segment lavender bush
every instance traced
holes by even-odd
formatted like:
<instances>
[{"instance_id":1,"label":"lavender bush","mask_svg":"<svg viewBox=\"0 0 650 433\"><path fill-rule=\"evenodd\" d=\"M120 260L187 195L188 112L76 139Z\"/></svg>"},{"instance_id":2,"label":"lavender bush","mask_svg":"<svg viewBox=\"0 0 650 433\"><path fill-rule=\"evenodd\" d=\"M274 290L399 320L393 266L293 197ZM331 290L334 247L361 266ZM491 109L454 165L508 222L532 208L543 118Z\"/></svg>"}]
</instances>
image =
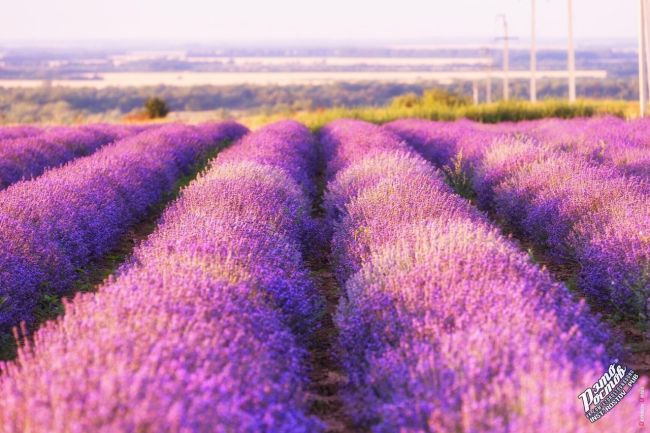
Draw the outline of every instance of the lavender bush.
<instances>
[{"instance_id":1,"label":"lavender bush","mask_svg":"<svg viewBox=\"0 0 650 433\"><path fill-rule=\"evenodd\" d=\"M270 126L246 137L221 155L211 169L187 187L180 198L166 211L156 232L137 250L132 261L95 295L82 295L69 304L65 318L38 331L33 351L21 351L19 364L7 365L0 384L4 398L0 404L0 420L6 432L133 431L177 432L321 432L322 425L306 413L304 351L290 330L293 326L302 333L313 332L321 302L300 259L300 234L310 203L298 180L309 179L308 161L315 155L309 132L303 126L289 122ZM289 157L292 175L283 169L282 155L290 154L294 146L305 151ZM286 135L271 133L282 129Z\"/></svg>"},{"instance_id":2,"label":"lavender bush","mask_svg":"<svg viewBox=\"0 0 650 433\"><path fill-rule=\"evenodd\" d=\"M0 127L0 142L11 139L28 137L37 135L43 132L43 129L41 128L30 126L20 125L18 126L10 126Z\"/></svg>"},{"instance_id":3,"label":"lavender bush","mask_svg":"<svg viewBox=\"0 0 650 433\"><path fill-rule=\"evenodd\" d=\"M187 174L200 155L216 147L225 140L234 139L244 134L246 128L234 123L224 123L204 134L191 126L170 125L121 140L100 150L91 156L79 159L63 167L49 171L35 180L15 184L0 193L0 331L5 332L21 321L32 322L35 305L46 295L66 293L77 275L76 271L113 248L130 227L144 217L150 207L159 203L181 177Z\"/></svg>"},{"instance_id":4,"label":"lavender bush","mask_svg":"<svg viewBox=\"0 0 650 433\"><path fill-rule=\"evenodd\" d=\"M66 317L39 330L32 350L21 350L18 363L6 365L0 383L4 402L0 405L0 422L5 432L125 432L130 431L181 432L322 432L322 424L307 414L305 351L299 343L301 336L313 331L322 303L302 263L300 240L311 204L300 182L310 177L309 162L317 151L306 127L288 122L269 126L248 136L219 156L211 168L184 190L180 198L165 212L157 229L115 279L100 288L98 293L79 296L67 306Z\"/></svg>"},{"instance_id":5,"label":"lavender bush","mask_svg":"<svg viewBox=\"0 0 650 433\"><path fill-rule=\"evenodd\" d=\"M20 180L32 178L39 175L49 168L61 165L78 157L88 155L105 145L116 140L123 138L142 129L141 127L129 127L121 125L90 125L76 128L62 127L52 128L43 132L10 139L0 140L0 190Z\"/></svg>"},{"instance_id":6,"label":"lavender bush","mask_svg":"<svg viewBox=\"0 0 650 433\"><path fill-rule=\"evenodd\" d=\"M486 132L466 123L448 125L455 136L463 138L453 141L451 153L469 155L463 169L472 180L479 204L494 211L501 217L549 252L550 257L559 264L578 268L577 283L594 300L614 307L625 316L646 319L648 315L648 298L650 294L650 201L650 185L642 178L625 176L619 166L585 157L586 151L573 149L574 145L566 140L564 150L554 140L542 141L519 135L500 136L496 127ZM442 147L447 148L450 133L444 124L405 120L389 124L386 128L398 133L426 156L435 161ZM639 137L628 146L639 148L645 145ZM605 124L618 121L605 119L598 121ZM592 126L597 121L583 121ZM571 121L566 128L579 122ZM521 128L536 129L529 125ZM446 161L436 160L441 165Z\"/></svg>"},{"instance_id":7,"label":"lavender bush","mask_svg":"<svg viewBox=\"0 0 650 433\"><path fill-rule=\"evenodd\" d=\"M577 154L592 162L613 166L625 174L634 175L650 179L650 140L647 132L649 124L647 119L642 119L626 122L618 118L604 117L605 118L577 119L566 121L554 120L527 122L517 125L513 130L534 138L552 149Z\"/></svg>"},{"instance_id":8,"label":"lavender bush","mask_svg":"<svg viewBox=\"0 0 650 433\"><path fill-rule=\"evenodd\" d=\"M333 164L326 202L334 231L332 245L339 280L345 289L335 319L340 332L340 360L350 378L346 398L351 417L360 425L377 432L411 431L462 432L538 432L627 431L635 426L636 410L633 399L622 402L614 411L591 428L576 397L606 370L609 358L604 345L611 338L592 316L583 302L574 302L566 287L553 281L548 274L531 263L515 245L498 234L483 215L450 191L441 175L388 131L359 121L332 122L323 129L321 139ZM374 151L367 153L368 143L375 143Z\"/></svg>"}]
</instances>

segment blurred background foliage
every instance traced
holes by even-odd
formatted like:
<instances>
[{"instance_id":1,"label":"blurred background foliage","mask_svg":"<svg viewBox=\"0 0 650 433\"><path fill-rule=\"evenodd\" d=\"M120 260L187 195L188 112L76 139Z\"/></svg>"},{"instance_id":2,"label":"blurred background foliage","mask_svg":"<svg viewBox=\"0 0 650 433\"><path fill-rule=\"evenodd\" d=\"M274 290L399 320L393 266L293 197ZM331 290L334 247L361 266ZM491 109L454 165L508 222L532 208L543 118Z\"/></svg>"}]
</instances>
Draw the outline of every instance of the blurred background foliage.
<instances>
[{"instance_id":1,"label":"blurred background foliage","mask_svg":"<svg viewBox=\"0 0 650 433\"><path fill-rule=\"evenodd\" d=\"M432 83L405 84L372 82L336 83L326 85L256 86L252 85L179 87L169 86L114 88L72 88L44 86L30 89L0 88L0 123L73 123L107 121L111 122L143 120L142 109L149 98L156 97L165 102L170 112L170 119L187 121L232 118L260 121L267 118L288 117L304 118L311 124L318 124L318 118L357 117L379 122L391 120L397 117L423 117L433 119L451 119L463 117L489 122L504 120L518 120L551 116L570 117L606 113L624 117L635 116L635 104L627 101L635 98L637 90L631 80L613 78L604 80L580 80L577 94L589 97L572 107L560 101L566 93L566 83L562 80L542 80L539 85L539 93L542 103L533 105L521 101L528 97L527 82L513 82L511 90L514 102L472 105L472 89L469 83L457 83L444 86ZM500 95L500 83L494 82L492 95ZM485 89L480 89L480 96L483 101Z\"/></svg>"}]
</instances>

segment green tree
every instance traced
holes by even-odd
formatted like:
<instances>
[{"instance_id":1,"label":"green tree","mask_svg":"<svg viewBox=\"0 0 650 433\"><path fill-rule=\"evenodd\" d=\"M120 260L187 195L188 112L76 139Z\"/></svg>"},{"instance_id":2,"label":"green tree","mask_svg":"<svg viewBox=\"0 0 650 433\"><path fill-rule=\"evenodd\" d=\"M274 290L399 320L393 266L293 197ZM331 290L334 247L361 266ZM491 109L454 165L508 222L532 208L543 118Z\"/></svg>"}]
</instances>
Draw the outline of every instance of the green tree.
<instances>
[{"instance_id":1,"label":"green tree","mask_svg":"<svg viewBox=\"0 0 650 433\"><path fill-rule=\"evenodd\" d=\"M149 97L146 101L144 106L149 118L153 119L166 117L169 112L169 109L166 103L162 98L156 97Z\"/></svg>"}]
</instances>

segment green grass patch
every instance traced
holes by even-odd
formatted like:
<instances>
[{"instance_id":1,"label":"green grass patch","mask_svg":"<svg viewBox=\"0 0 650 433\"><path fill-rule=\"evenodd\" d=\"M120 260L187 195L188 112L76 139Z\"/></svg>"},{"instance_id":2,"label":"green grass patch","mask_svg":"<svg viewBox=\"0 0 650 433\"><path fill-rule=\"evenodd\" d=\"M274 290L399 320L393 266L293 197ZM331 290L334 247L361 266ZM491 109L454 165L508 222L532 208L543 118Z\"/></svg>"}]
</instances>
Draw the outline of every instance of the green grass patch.
<instances>
[{"instance_id":1,"label":"green grass patch","mask_svg":"<svg viewBox=\"0 0 650 433\"><path fill-rule=\"evenodd\" d=\"M472 177L471 170L464 165L468 164L463 160L462 152L459 152L456 156L452 158L450 164L442 167L447 183L452 187L457 194L471 201L472 201L477 197L472 186Z\"/></svg>"},{"instance_id":2,"label":"green grass patch","mask_svg":"<svg viewBox=\"0 0 650 433\"><path fill-rule=\"evenodd\" d=\"M437 90L430 90L420 96L409 94L397 97L388 105L379 107L333 108L308 111L290 111L283 113L248 117L241 120L250 126L255 127L284 118L292 118L305 124L315 131L331 121L342 118L358 119L380 124L403 118L419 118L440 121L451 121L464 118L484 123L495 123L507 121L520 121L547 118L570 118L608 115L624 118L633 118L638 116L638 104L630 101L582 99L570 104L567 100L549 99L534 103L520 100L503 101L473 105L467 99Z\"/></svg>"}]
</instances>

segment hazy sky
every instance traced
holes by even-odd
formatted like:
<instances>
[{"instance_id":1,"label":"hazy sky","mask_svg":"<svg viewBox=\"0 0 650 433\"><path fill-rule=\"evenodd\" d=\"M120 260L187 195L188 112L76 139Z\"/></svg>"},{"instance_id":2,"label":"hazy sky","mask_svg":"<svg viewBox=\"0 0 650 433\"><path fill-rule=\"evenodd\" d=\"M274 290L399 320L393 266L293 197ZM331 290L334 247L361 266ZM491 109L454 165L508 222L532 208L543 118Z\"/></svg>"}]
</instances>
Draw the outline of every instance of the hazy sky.
<instances>
[{"instance_id":1,"label":"hazy sky","mask_svg":"<svg viewBox=\"0 0 650 433\"><path fill-rule=\"evenodd\" d=\"M530 25L530 0L316 0L181 0L0 0L0 40L67 40L90 39L193 41L290 41L321 40L342 41L375 39L400 40L431 38L491 38L497 34L496 14L505 13L509 19L513 35L528 38ZM635 38L637 30L637 0L574 0L576 38ZM563 38L566 34L567 0L538 0L538 33L540 38Z\"/></svg>"}]
</instances>

